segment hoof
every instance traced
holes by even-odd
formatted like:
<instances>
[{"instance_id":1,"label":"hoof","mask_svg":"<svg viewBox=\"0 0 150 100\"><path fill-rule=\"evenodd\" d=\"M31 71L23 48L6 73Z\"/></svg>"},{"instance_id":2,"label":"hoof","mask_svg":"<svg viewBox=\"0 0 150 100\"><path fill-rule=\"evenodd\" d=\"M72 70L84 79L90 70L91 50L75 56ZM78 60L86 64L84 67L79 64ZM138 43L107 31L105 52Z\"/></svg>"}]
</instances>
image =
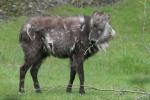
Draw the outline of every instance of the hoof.
<instances>
[{"instance_id":1,"label":"hoof","mask_svg":"<svg viewBox=\"0 0 150 100\"><path fill-rule=\"evenodd\" d=\"M41 89L36 89L35 92L38 93L42 93Z\"/></svg>"},{"instance_id":2,"label":"hoof","mask_svg":"<svg viewBox=\"0 0 150 100\"><path fill-rule=\"evenodd\" d=\"M20 88L22 89L19 89L19 93L18 94L20 95L25 93L25 92L24 88Z\"/></svg>"},{"instance_id":3,"label":"hoof","mask_svg":"<svg viewBox=\"0 0 150 100\"><path fill-rule=\"evenodd\" d=\"M18 92L18 95L23 95L25 93L23 92Z\"/></svg>"},{"instance_id":4,"label":"hoof","mask_svg":"<svg viewBox=\"0 0 150 100\"><path fill-rule=\"evenodd\" d=\"M83 91L79 91L80 96L83 96L85 93L84 89Z\"/></svg>"},{"instance_id":5,"label":"hoof","mask_svg":"<svg viewBox=\"0 0 150 100\"><path fill-rule=\"evenodd\" d=\"M67 93L71 93L72 92L72 88L67 88L66 91Z\"/></svg>"}]
</instances>

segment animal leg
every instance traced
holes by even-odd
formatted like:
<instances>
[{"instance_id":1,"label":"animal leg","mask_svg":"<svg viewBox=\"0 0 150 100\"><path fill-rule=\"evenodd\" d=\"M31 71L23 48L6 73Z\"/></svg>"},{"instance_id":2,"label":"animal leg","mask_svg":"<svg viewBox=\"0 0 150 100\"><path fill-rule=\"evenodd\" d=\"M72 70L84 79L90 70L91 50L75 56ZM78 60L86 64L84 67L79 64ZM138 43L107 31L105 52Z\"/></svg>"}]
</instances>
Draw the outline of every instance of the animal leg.
<instances>
[{"instance_id":1,"label":"animal leg","mask_svg":"<svg viewBox=\"0 0 150 100\"><path fill-rule=\"evenodd\" d=\"M26 62L25 61L24 66L23 64L20 68L20 76L19 87L19 91L20 93L24 93L24 82L26 73L30 67L31 65Z\"/></svg>"},{"instance_id":2,"label":"animal leg","mask_svg":"<svg viewBox=\"0 0 150 100\"><path fill-rule=\"evenodd\" d=\"M41 60L33 64L33 65L30 71L33 81L34 85L34 87L37 93L40 93L41 91L38 79L37 77L39 68L40 68L42 62L42 58Z\"/></svg>"},{"instance_id":3,"label":"animal leg","mask_svg":"<svg viewBox=\"0 0 150 100\"><path fill-rule=\"evenodd\" d=\"M79 53L77 54L75 54L72 56L72 60L71 65L72 63L70 74L70 79L69 84L67 88L68 91L66 92L70 92L71 90L71 86L72 88L73 81L75 77L76 71L78 73L80 82L80 87L79 92L81 95L85 93L84 88L84 71L83 67L84 57L80 56Z\"/></svg>"},{"instance_id":4,"label":"animal leg","mask_svg":"<svg viewBox=\"0 0 150 100\"><path fill-rule=\"evenodd\" d=\"M73 64L71 64L70 71L70 78L69 83L67 87L66 92L72 92L72 85L75 78L76 73L76 69L74 65L73 67Z\"/></svg>"},{"instance_id":5,"label":"animal leg","mask_svg":"<svg viewBox=\"0 0 150 100\"><path fill-rule=\"evenodd\" d=\"M81 63L83 62L79 63L77 70L79 77L80 82L80 86L79 93L82 94L80 95L85 94L84 85L84 74L83 63Z\"/></svg>"}]
</instances>

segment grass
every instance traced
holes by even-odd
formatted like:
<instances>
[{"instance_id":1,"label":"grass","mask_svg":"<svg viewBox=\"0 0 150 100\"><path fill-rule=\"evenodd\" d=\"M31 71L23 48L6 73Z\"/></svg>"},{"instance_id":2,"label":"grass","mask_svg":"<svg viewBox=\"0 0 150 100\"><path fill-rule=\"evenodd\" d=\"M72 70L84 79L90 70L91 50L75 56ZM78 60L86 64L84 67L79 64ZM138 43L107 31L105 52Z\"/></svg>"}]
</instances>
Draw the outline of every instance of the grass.
<instances>
[{"instance_id":1,"label":"grass","mask_svg":"<svg viewBox=\"0 0 150 100\"><path fill-rule=\"evenodd\" d=\"M85 62L85 84L102 89L116 89L123 90L125 89L141 91L150 91L150 54L146 50L141 40L141 36L142 25L144 20L143 9L143 4L144 0L124 0L112 6L100 7L96 7L76 8L72 6L68 5L60 7L56 7L48 10L46 13L56 15L76 15L80 14L89 15L95 10L104 11L111 15L112 22L113 28L117 31L117 35L115 39L111 41L110 46L106 53L101 52L90 58ZM43 100L50 100L48 99L57 100L72 100L76 99L89 100L133 100L141 97L141 100L149 100L149 97L137 94L125 93L108 92L100 91L95 91L90 89L86 89L86 94L83 96L79 96L78 89L73 89L73 93L69 94L65 93L65 88L60 88L50 89L49 91L45 91L41 94L37 94L30 91L34 89L31 77L29 73L27 73L25 84L26 93L22 95L18 95L18 90L19 68L23 61L23 53L19 45L18 40L18 36L20 28L27 18L25 17L20 17L16 18L12 18L10 21L0 22L0 100L26 100L30 99ZM39 80L42 87L47 87L51 86L64 85L68 83L69 75L69 66L68 59L61 59L50 57L43 63L39 72ZM145 31L143 35L145 41L148 47L150 47L150 34L149 36L150 28L150 1L148 0L147 9L146 26ZM77 76L74 84L80 84Z\"/></svg>"}]
</instances>

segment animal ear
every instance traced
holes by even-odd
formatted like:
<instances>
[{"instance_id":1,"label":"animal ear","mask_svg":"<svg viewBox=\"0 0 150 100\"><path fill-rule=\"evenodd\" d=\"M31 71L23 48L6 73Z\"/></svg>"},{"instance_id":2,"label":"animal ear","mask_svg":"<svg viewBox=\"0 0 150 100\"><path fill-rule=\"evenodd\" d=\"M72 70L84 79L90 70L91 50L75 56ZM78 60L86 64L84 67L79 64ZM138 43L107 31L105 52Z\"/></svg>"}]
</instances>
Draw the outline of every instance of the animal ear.
<instances>
[{"instance_id":1,"label":"animal ear","mask_svg":"<svg viewBox=\"0 0 150 100\"><path fill-rule=\"evenodd\" d=\"M95 11L94 10L92 15L95 15L93 16L98 15L103 15L105 13L103 12Z\"/></svg>"},{"instance_id":2,"label":"animal ear","mask_svg":"<svg viewBox=\"0 0 150 100\"><path fill-rule=\"evenodd\" d=\"M97 11L93 11L93 14L91 15L98 15L99 12Z\"/></svg>"}]
</instances>

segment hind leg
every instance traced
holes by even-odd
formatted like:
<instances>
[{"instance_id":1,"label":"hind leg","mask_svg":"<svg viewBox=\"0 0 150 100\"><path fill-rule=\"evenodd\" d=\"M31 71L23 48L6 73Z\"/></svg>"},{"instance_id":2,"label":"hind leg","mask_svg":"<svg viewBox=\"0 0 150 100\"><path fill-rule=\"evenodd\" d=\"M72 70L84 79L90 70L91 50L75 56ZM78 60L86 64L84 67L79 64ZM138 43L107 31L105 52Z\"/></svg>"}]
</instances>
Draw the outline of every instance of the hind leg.
<instances>
[{"instance_id":1,"label":"hind leg","mask_svg":"<svg viewBox=\"0 0 150 100\"><path fill-rule=\"evenodd\" d=\"M37 93L40 93L41 91L38 79L37 74L38 76L38 71L41 65L42 61L42 59L40 59L40 61L35 62L32 67L30 71L33 81L34 85L34 87Z\"/></svg>"},{"instance_id":2,"label":"hind leg","mask_svg":"<svg viewBox=\"0 0 150 100\"><path fill-rule=\"evenodd\" d=\"M73 64L71 60L70 74L70 78L69 83L67 87L66 92L72 92L72 88L73 82L75 78L76 72L76 68Z\"/></svg>"},{"instance_id":3,"label":"hind leg","mask_svg":"<svg viewBox=\"0 0 150 100\"><path fill-rule=\"evenodd\" d=\"M30 67L31 65L27 62L25 62L24 65L23 64L20 68L20 75L19 88L19 92L22 93L24 92L24 82L26 73Z\"/></svg>"}]
</instances>

